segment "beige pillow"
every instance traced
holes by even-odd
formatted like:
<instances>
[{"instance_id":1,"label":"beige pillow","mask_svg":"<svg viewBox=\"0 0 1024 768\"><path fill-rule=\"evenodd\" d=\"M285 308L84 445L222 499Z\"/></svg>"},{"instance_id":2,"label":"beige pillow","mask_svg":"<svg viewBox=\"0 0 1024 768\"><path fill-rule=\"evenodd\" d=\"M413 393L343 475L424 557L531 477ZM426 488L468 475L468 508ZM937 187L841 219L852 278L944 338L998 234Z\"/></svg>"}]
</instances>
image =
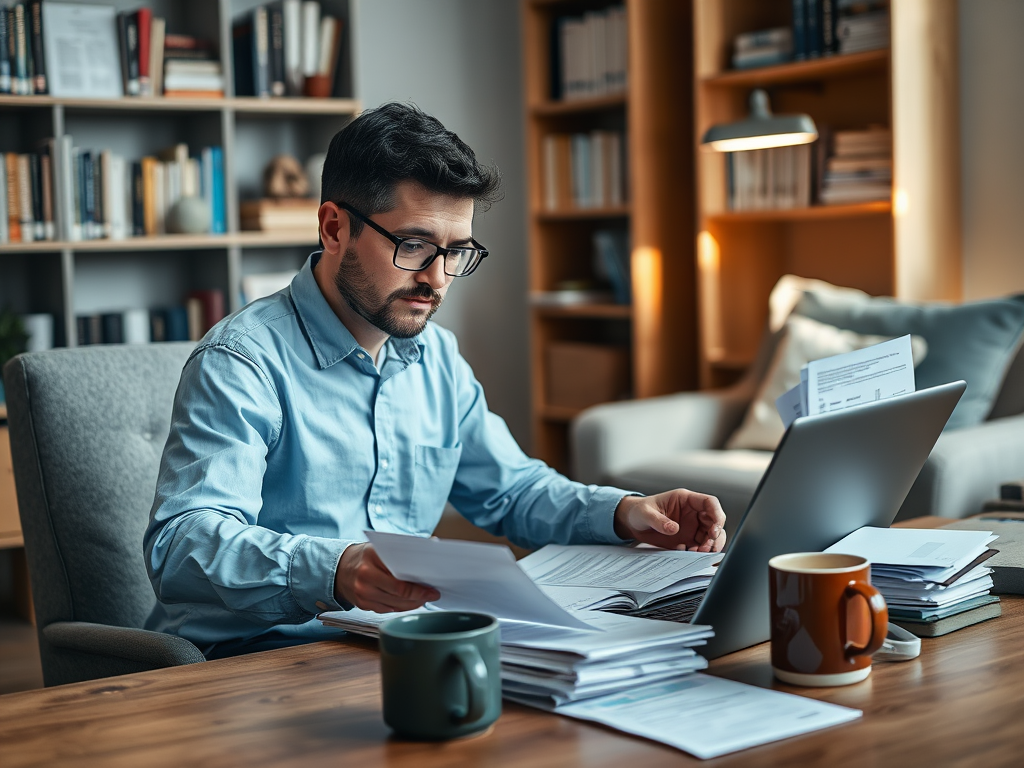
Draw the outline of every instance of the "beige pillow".
<instances>
[{"instance_id":1,"label":"beige pillow","mask_svg":"<svg viewBox=\"0 0 1024 768\"><path fill-rule=\"evenodd\" d=\"M775 450L785 431L774 402L778 397L799 383L801 368L812 361L856 350L889 340L890 337L858 334L797 315L792 315L785 321L783 333L765 377L750 406L741 425L726 442L726 449L748 449ZM923 338L914 335L911 340L915 368L927 355L927 344Z\"/></svg>"}]
</instances>

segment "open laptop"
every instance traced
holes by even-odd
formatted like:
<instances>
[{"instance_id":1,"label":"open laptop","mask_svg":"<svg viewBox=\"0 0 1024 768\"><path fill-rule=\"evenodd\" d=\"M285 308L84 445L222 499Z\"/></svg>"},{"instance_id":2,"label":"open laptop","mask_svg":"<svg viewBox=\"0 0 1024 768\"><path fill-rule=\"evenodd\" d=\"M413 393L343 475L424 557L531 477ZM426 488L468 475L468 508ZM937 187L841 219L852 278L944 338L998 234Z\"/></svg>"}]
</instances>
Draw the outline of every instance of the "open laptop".
<instances>
[{"instance_id":1,"label":"open laptop","mask_svg":"<svg viewBox=\"0 0 1024 768\"><path fill-rule=\"evenodd\" d=\"M828 414L797 419L787 430L762 478L702 602L693 617L693 623L713 625L715 635L704 648L695 649L707 658L714 658L770 639L768 563L773 556L787 553L821 551L862 526L888 527L892 522L967 385L960 381Z\"/></svg>"}]
</instances>

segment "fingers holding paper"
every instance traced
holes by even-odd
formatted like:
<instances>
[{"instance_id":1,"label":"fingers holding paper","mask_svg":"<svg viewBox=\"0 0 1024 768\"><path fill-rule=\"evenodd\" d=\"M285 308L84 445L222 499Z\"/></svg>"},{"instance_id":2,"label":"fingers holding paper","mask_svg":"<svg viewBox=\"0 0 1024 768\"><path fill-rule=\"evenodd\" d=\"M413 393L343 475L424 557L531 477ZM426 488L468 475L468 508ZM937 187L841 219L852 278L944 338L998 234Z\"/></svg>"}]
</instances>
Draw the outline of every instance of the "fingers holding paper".
<instances>
[{"instance_id":1,"label":"fingers holding paper","mask_svg":"<svg viewBox=\"0 0 1024 768\"><path fill-rule=\"evenodd\" d=\"M716 497L683 489L677 489L648 497L627 496L621 500L615 512L615 531L622 538L636 540L666 549L680 549L703 552L718 552L724 548L726 539L724 528L725 514Z\"/></svg>"},{"instance_id":2,"label":"fingers holding paper","mask_svg":"<svg viewBox=\"0 0 1024 768\"><path fill-rule=\"evenodd\" d=\"M335 597L340 601L348 601L360 609L383 613L412 610L420 607L427 602L438 600L441 596L435 588L396 579L381 560L371 544L363 543L350 545L341 556L335 577Z\"/></svg>"}]
</instances>

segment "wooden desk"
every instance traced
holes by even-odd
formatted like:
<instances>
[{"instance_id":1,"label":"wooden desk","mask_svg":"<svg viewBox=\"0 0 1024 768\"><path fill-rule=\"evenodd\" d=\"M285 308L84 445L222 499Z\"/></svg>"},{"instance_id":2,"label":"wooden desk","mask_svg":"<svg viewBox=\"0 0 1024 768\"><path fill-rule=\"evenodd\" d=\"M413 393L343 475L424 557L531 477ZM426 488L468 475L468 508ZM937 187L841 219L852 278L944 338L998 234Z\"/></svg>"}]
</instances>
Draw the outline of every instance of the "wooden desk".
<instances>
[{"instance_id":1,"label":"wooden desk","mask_svg":"<svg viewBox=\"0 0 1024 768\"><path fill-rule=\"evenodd\" d=\"M91 766L321 766L325 765L382 766L579 766L618 768L702 763L673 749L596 726L506 703L503 714L490 735L441 744L405 742L390 737L380 713L378 659L373 643L358 641L325 642L192 666L0 696L0 764L7 768L30 765ZM860 721L708 761L715 766L985 766L1020 765L1024 748L1024 598L1005 598L1004 616L944 637L924 640L921 658L905 663L877 663L871 677L851 687L801 690L774 682L770 672L767 643L712 662L711 673L741 681L795 692L864 710Z\"/></svg>"}]
</instances>

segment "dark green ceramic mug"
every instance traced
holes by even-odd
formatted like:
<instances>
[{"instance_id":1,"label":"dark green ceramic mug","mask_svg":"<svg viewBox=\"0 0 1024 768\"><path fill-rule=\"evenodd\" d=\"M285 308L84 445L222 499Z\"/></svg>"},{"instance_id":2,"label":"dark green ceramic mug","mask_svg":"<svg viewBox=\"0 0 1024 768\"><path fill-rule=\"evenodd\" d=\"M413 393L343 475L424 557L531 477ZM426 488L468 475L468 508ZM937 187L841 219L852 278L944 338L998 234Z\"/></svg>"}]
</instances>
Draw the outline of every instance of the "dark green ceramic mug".
<instances>
[{"instance_id":1,"label":"dark green ceramic mug","mask_svg":"<svg viewBox=\"0 0 1024 768\"><path fill-rule=\"evenodd\" d=\"M426 612L391 619L380 626L380 643L384 721L399 735L420 739L447 739L470 735L482 731L495 722L501 712L500 633L498 621L489 615L463 612Z\"/></svg>"}]
</instances>

